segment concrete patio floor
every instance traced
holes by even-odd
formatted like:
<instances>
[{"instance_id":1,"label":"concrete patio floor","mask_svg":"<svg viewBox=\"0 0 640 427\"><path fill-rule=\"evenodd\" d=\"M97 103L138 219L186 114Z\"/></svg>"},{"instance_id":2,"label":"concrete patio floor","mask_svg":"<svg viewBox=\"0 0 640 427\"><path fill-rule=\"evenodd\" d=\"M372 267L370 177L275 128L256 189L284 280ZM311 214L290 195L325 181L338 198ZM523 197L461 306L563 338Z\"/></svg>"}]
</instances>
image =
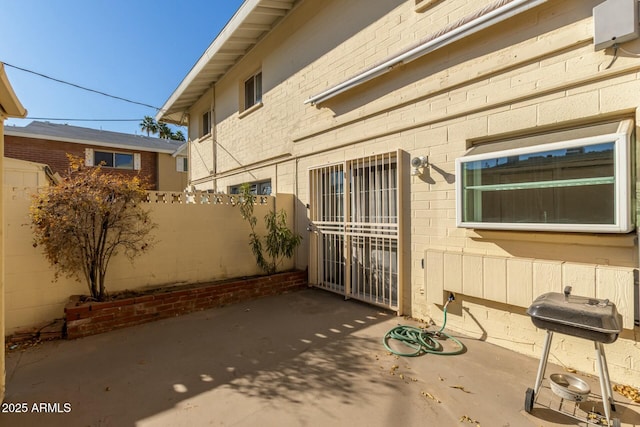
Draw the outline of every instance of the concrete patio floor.
<instances>
[{"instance_id":1,"label":"concrete patio floor","mask_svg":"<svg viewBox=\"0 0 640 427\"><path fill-rule=\"evenodd\" d=\"M462 337L467 353L455 356L425 355L413 358L391 356L380 343L385 332L399 324L416 324L394 314L318 290L311 289L280 296L266 298L160 321L72 341L55 341L7 354L7 389L4 410L11 404L27 403L28 413L14 414L0 413L0 426L263 426L561 426L586 424L537 406L531 415L523 410L525 390L533 385L539 361L477 340ZM616 394L618 409L615 416L626 426L640 425L640 406ZM60 413L33 413L33 403L59 404ZM550 364L548 373L562 369ZM599 390L595 378L591 390Z\"/></svg>"}]
</instances>

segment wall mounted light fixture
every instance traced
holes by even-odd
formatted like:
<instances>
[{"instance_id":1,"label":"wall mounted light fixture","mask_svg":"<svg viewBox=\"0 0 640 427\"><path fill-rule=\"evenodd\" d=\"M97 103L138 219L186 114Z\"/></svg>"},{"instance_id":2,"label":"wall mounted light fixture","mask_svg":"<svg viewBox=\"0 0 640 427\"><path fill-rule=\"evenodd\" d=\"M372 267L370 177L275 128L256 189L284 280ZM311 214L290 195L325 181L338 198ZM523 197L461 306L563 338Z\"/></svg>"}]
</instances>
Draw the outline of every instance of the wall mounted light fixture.
<instances>
[{"instance_id":1,"label":"wall mounted light fixture","mask_svg":"<svg viewBox=\"0 0 640 427\"><path fill-rule=\"evenodd\" d=\"M411 163L412 168L411 175L413 176L417 176L422 174L423 173L423 169L429 166L428 160L428 156L418 156L420 157L416 157L412 158Z\"/></svg>"}]
</instances>

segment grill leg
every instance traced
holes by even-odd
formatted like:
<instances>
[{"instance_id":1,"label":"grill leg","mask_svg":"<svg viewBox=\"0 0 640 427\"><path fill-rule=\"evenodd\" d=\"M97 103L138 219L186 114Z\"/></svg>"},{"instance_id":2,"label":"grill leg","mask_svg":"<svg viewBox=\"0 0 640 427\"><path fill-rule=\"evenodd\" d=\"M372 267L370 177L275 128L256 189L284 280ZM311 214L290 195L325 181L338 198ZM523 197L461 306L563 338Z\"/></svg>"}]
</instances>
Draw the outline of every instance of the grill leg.
<instances>
[{"instance_id":1,"label":"grill leg","mask_svg":"<svg viewBox=\"0 0 640 427\"><path fill-rule=\"evenodd\" d=\"M607 421L610 421L610 412L611 408L615 409L613 397L613 393L609 375L604 346L601 342L595 342L596 358L598 368L603 404Z\"/></svg>"},{"instance_id":2,"label":"grill leg","mask_svg":"<svg viewBox=\"0 0 640 427\"><path fill-rule=\"evenodd\" d=\"M546 369L548 359L550 350L551 343L553 336L553 332L548 330L546 335L544 344L543 351L538 370L534 390L534 395L537 397Z\"/></svg>"}]
</instances>

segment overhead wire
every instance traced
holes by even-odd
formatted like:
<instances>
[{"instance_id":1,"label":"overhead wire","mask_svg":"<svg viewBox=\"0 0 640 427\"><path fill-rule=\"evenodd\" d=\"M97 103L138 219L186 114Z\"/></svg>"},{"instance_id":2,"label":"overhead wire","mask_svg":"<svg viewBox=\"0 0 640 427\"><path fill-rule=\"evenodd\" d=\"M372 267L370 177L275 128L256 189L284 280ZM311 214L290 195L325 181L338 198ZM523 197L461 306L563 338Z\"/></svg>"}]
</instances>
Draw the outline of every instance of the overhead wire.
<instances>
[{"instance_id":1,"label":"overhead wire","mask_svg":"<svg viewBox=\"0 0 640 427\"><path fill-rule=\"evenodd\" d=\"M33 74L53 81L71 86L80 89L115 99L134 104L147 107L152 108L158 111L162 110L161 108L148 104L136 101L131 100L126 98L114 95L109 94L101 91L89 88L73 83L52 77L35 71L13 65L3 61L0 61L2 63L6 66L25 72Z\"/></svg>"},{"instance_id":2,"label":"overhead wire","mask_svg":"<svg viewBox=\"0 0 640 427\"><path fill-rule=\"evenodd\" d=\"M139 118L135 119L99 119L77 118L59 118L37 117L32 117L28 116L24 119L36 120L53 121L72 121L105 122L129 122L140 121L143 120Z\"/></svg>"}]
</instances>

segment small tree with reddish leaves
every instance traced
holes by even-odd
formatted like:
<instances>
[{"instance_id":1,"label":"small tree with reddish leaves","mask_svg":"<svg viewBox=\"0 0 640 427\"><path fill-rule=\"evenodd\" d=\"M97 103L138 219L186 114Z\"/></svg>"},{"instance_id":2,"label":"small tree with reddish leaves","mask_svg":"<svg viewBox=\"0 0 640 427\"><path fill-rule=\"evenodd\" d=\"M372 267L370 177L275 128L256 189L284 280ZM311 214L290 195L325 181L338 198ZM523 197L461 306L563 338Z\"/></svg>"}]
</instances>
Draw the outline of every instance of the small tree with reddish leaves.
<instances>
[{"instance_id":1,"label":"small tree with reddish leaves","mask_svg":"<svg viewBox=\"0 0 640 427\"><path fill-rule=\"evenodd\" d=\"M121 250L131 261L151 247L154 238L149 233L157 226L150 220L149 211L144 209L140 202L147 196L141 180L137 177L126 177L102 172L100 167L85 167L83 159L68 154L71 172L58 185L49 187L34 196L30 209L31 222L34 233L34 246L43 246L45 256L54 268L56 280L61 274L79 280L85 279L92 298L101 301L105 299L105 278L108 264L112 257Z\"/></svg>"}]
</instances>

